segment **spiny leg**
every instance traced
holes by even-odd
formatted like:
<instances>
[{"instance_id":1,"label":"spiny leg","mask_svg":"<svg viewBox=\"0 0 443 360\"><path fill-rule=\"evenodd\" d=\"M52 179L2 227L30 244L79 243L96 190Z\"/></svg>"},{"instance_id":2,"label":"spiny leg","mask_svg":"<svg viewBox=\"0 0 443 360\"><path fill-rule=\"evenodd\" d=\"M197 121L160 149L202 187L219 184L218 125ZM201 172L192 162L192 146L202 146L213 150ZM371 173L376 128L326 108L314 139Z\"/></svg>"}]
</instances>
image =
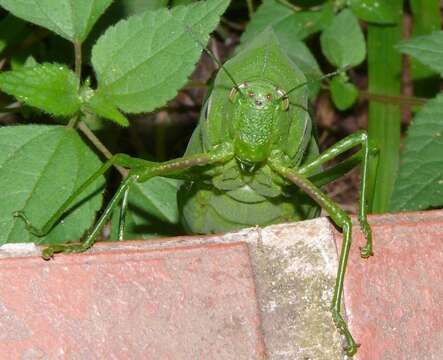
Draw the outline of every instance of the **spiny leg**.
<instances>
[{"instance_id":1,"label":"spiny leg","mask_svg":"<svg viewBox=\"0 0 443 360\"><path fill-rule=\"evenodd\" d=\"M340 312L342 297L343 293L344 279L351 241L352 231L352 223L348 215L310 181L305 177L299 173L282 165L276 161L269 164L274 170L282 176L295 184L321 206L329 215L335 224L342 229L343 235L343 242L340 255L336 281L331 309L334 322L340 333L344 335L347 343L345 350L346 354L350 356L355 354L359 345L355 342Z\"/></svg>"},{"instance_id":2,"label":"spiny leg","mask_svg":"<svg viewBox=\"0 0 443 360\"><path fill-rule=\"evenodd\" d=\"M308 177L316 171L324 164L341 154L360 144L362 148L359 153L353 156L347 161L346 160L329 171L332 173L341 166L344 171L350 170L350 165L356 164L359 158L362 164L362 169L360 179L359 206L359 212L358 217L361 229L366 239L366 244L361 250L361 257L366 258L373 255L372 232L367 219L368 168L369 164L369 158L370 154L378 151L369 145L367 133L363 131L359 131L343 139L329 148L315 159L297 170L301 174ZM317 174L312 177L321 177L321 174ZM330 176L330 181L334 180L334 176ZM336 173L332 175L340 175Z\"/></svg>"}]
</instances>

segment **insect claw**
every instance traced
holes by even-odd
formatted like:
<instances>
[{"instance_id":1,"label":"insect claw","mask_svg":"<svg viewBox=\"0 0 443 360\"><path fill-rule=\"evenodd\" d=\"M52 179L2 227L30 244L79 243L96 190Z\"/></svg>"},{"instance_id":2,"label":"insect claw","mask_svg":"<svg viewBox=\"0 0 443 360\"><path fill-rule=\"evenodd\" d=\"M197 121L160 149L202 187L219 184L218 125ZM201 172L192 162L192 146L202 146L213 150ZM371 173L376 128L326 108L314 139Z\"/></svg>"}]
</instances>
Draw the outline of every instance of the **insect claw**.
<instances>
[{"instance_id":1,"label":"insect claw","mask_svg":"<svg viewBox=\"0 0 443 360\"><path fill-rule=\"evenodd\" d=\"M363 258L369 258L369 257L374 255L371 246L367 246L361 247L360 248L360 256Z\"/></svg>"}]
</instances>

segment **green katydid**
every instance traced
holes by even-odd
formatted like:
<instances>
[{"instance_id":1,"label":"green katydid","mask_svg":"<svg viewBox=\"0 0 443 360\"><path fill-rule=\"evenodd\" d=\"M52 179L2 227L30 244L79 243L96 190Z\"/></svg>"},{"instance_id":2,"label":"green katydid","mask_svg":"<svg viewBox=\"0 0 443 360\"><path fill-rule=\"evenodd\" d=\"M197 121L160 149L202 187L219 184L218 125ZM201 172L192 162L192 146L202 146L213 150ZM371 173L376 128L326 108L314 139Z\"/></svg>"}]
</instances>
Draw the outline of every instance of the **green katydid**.
<instances>
[{"instance_id":1,"label":"green katydid","mask_svg":"<svg viewBox=\"0 0 443 360\"><path fill-rule=\"evenodd\" d=\"M132 183L146 181L157 176L168 177L185 180L178 194L181 220L188 233L208 233L226 231L250 226L300 220L318 216L320 207L324 209L333 221L343 232L343 242L332 305L333 319L339 331L345 336L347 342L346 353L353 356L358 347L340 313L344 278L351 241L352 224L349 216L320 190L320 186L334 179L361 162L362 166L359 215L359 221L367 242L360 252L364 259L372 254L372 238L366 215L366 182L368 163L371 150L366 133L361 131L345 138L320 155L314 134L312 121L307 111L308 101L305 76L281 49L272 31L268 30L261 34L247 47L226 63L215 79L212 91L208 97L198 125L183 157L161 163L151 162L124 154L116 154L73 193L42 229L35 229L22 211L15 214L26 222L28 230L37 235L42 236L48 233L81 193L112 166L120 166L129 169L128 175L122 182L85 241L78 245L51 245L43 251L43 257L48 260L57 252L71 253L82 252L91 247L116 206L121 202L119 238L123 240L125 212ZM361 151L331 169L322 172L322 165L355 146L361 146Z\"/></svg>"}]
</instances>

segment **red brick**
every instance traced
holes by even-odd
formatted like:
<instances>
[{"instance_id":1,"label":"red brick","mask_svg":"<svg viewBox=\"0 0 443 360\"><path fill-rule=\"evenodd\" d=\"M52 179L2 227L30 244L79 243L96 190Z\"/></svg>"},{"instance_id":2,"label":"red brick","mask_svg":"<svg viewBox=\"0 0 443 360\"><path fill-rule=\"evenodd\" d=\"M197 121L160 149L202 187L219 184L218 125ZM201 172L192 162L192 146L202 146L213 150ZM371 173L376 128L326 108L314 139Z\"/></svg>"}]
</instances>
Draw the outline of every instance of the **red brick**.
<instances>
[{"instance_id":1,"label":"red brick","mask_svg":"<svg viewBox=\"0 0 443 360\"><path fill-rule=\"evenodd\" d=\"M250 261L246 245L237 243L218 245L211 244L187 247L151 250L140 247L132 243L118 245L119 250L107 251L107 247L103 245L91 253L56 257L53 261L46 262L36 256L26 257L7 257L0 260L0 359L47 359L66 358L75 359L231 359L263 358L264 350Z\"/></svg>"},{"instance_id":2,"label":"red brick","mask_svg":"<svg viewBox=\"0 0 443 360\"><path fill-rule=\"evenodd\" d=\"M365 243L357 228L354 232L354 243L351 251L345 285L345 301L351 330L356 339L362 345L354 359L365 360L442 359L443 348L443 210L429 212L376 216L372 216L370 220L374 234L374 256L366 260L361 259L357 248ZM336 233L337 241L341 241L341 235Z\"/></svg>"}]
</instances>

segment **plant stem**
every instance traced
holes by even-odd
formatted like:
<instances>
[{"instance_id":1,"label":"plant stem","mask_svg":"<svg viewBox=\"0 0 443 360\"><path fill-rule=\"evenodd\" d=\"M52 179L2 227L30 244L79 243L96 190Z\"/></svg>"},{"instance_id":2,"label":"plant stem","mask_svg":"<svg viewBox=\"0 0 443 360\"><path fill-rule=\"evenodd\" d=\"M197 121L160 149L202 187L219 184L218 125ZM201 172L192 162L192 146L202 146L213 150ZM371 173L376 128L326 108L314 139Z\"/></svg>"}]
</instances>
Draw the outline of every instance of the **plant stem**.
<instances>
[{"instance_id":1,"label":"plant stem","mask_svg":"<svg viewBox=\"0 0 443 360\"><path fill-rule=\"evenodd\" d=\"M75 73L80 80L81 80L82 60L82 45L81 43L76 41L77 42L74 42L75 63Z\"/></svg>"},{"instance_id":2,"label":"plant stem","mask_svg":"<svg viewBox=\"0 0 443 360\"><path fill-rule=\"evenodd\" d=\"M97 149L105 158L109 160L113 155L112 154L106 147L95 135L83 121L80 121L78 125L79 130L83 133L86 137ZM119 166L115 165L114 166L120 173L123 177L126 177L128 173L127 170Z\"/></svg>"},{"instance_id":3,"label":"plant stem","mask_svg":"<svg viewBox=\"0 0 443 360\"><path fill-rule=\"evenodd\" d=\"M82 57L82 44L79 42L74 42L74 46L75 68L75 73L79 80L79 88L80 86L81 79ZM69 128L75 129L77 125L80 118L78 113L76 113L69 121L67 125L68 129Z\"/></svg>"},{"instance_id":4,"label":"plant stem","mask_svg":"<svg viewBox=\"0 0 443 360\"><path fill-rule=\"evenodd\" d=\"M379 148L378 161L371 161L368 174L369 205L369 211L375 213L382 213L388 210L390 198L392 193L399 161L399 157L401 114L400 108L395 105L370 101L369 106L368 128L369 140ZM402 30L402 22L403 0L391 0L390 4L397 16L397 24L388 26L372 24L368 24L368 68L369 92L398 96L401 90L401 81L402 63L400 53L393 48L401 40Z\"/></svg>"},{"instance_id":5,"label":"plant stem","mask_svg":"<svg viewBox=\"0 0 443 360\"><path fill-rule=\"evenodd\" d=\"M79 118L79 115L77 114L75 115L71 118L66 126L68 128L75 129L77 126Z\"/></svg>"}]
</instances>

